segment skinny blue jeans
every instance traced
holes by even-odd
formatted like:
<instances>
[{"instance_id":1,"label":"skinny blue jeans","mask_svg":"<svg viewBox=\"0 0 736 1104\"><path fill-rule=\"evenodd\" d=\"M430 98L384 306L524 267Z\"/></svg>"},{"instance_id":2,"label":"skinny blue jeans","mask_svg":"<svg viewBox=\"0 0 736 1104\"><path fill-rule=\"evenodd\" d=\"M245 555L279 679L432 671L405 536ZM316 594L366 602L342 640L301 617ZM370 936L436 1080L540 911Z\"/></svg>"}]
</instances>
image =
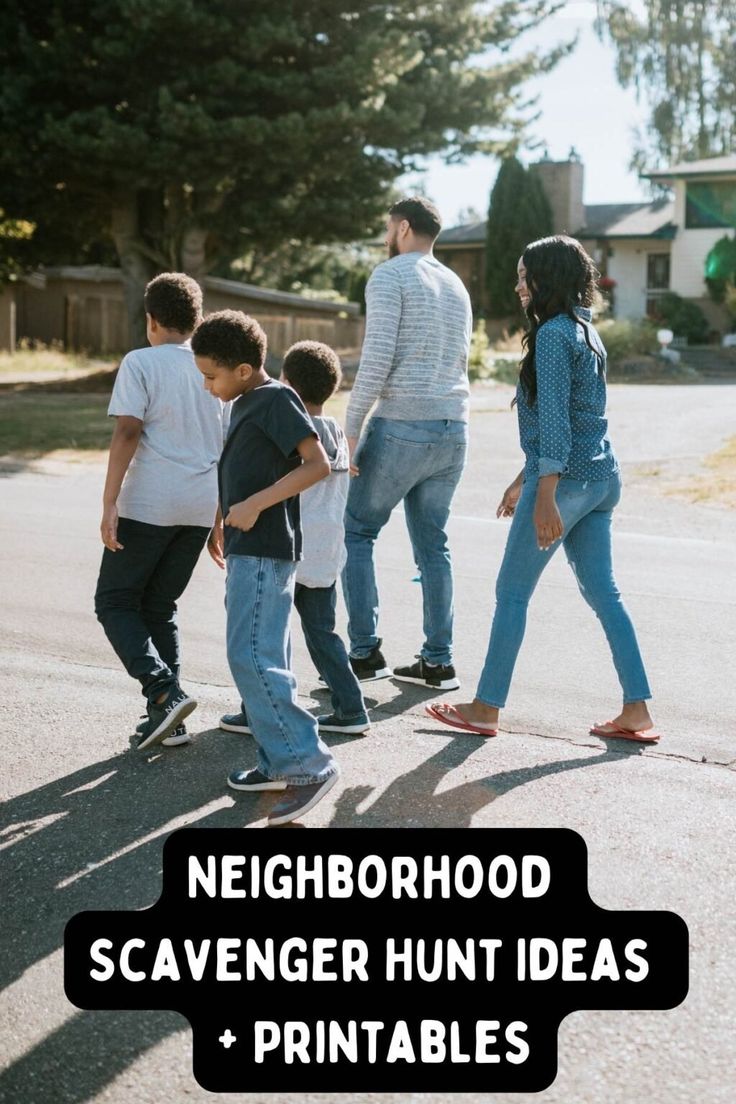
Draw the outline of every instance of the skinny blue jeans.
<instances>
[{"instance_id":1,"label":"skinny blue jeans","mask_svg":"<svg viewBox=\"0 0 736 1104\"><path fill-rule=\"evenodd\" d=\"M345 518L347 560L342 576L344 595L349 617L348 628L351 656L365 658L378 644L379 599L374 562L374 543L394 508L403 500L406 522L417 567L421 574L424 641L420 654L432 664L452 663L453 605L453 575L446 531L451 503L465 465L468 435L467 423L451 420L404 421L374 417L369 423L355 456L361 474L351 480Z\"/></svg>"},{"instance_id":2,"label":"skinny blue jeans","mask_svg":"<svg viewBox=\"0 0 736 1104\"><path fill-rule=\"evenodd\" d=\"M526 479L514 514L503 559L496 583L496 606L487 655L475 697L486 704L500 709L505 706L514 668L525 630L528 603L542 573L557 549L562 544L582 595L597 615L605 632L622 689L624 703L647 700L651 695L633 624L619 592L613 575L611 533L612 513L621 496L620 474L616 473L608 479L592 482L561 478L556 489L556 500L564 527L562 539L545 551L540 551L533 522L538 480L535 475Z\"/></svg>"},{"instance_id":3,"label":"skinny blue jeans","mask_svg":"<svg viewBox=\"0 0 736 1104\"><path fill-rule=\"evenodd\" d=\"M271 780L287 780L290 785L302 785L320 781L337 771L336 762L319 736L315 718L300 706L297 699L297 683L291 667L290 617L293 605L296 565L292 561L230 554L226 561L227 656L233 678L247 709L248 720L257 745L257 767Z\"/></svg>"}]
</instances>

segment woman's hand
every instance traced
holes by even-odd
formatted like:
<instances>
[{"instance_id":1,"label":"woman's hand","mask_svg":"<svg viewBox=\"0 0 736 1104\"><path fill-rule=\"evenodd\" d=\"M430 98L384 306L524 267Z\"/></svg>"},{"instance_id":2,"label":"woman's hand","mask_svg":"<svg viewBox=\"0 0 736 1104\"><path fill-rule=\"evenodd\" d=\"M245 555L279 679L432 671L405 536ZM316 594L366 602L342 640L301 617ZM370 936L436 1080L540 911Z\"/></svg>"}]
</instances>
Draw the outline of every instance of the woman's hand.
<instances>
[{"instance_id":1,"label":"woman's hand","mask_svg":"<svg viewBox=\"0 0 736 1104\"><path fill-rule=\"evenodd\" d=\"M518 477L504 492L496 513L497 518L506 517L512 517L520 497L523 484L521 479Z\"/></svg>"},{"instance_id":2,"label":"woman's hand","mask_svg":"<svg viewBox=\"0 0 736 1104\"><path fill-rule=\"evenodd\" d=\"M539 549L545 551L553 544L562 537L564 529L562 520L556 503L555 494L557 476L540 479L533 519Z\"/></svg>"}]
</instances>

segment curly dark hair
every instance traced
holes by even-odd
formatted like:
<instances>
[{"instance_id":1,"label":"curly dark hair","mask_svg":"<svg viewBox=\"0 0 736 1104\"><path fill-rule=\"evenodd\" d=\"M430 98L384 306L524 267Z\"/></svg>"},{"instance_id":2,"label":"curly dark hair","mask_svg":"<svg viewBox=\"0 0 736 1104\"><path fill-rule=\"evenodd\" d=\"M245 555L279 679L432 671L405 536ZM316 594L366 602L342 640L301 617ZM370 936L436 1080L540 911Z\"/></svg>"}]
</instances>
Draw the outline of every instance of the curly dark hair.
<instances>
[{"instance_id":1,"label":"curly dark hair","mask_svg":"<svg viewBox=\"0 0 736 1104\"><path fill-rule=\"evenodd\" d=\"M144 310L163 328L183 334L191 334L202 315L202 290L199 284L191 277L183 273L162 273L149 282L144 292Z\"/></svg>"},{"instance_id":2,"label":"curly dark hair","mask_svg":"<svg viewBox=\"0 0 736 1104\"><path fill-rule=\"evenodd\" d=\"M413 231L418 235L430 238L433 242L437 238L442 228L442 222L438 207L424 196L405 197L394 204L389 208L389 215L395 218L408 221Z\"/></svg>"},{"instance_id":3,"label":"curly dark hair","mask_svg":"<svg viewBox=\"0 0 736 1104\"><path fill-rule=\"evenodd\" d=\"M192 337L192 349L195 355L210 358L219 365L232 369L241 364L248 364L257 370L263 368L265 364L267 347L267 336L257 320L241 311L233 310L224 310L208 315L197 327Z\"/></svg>"},{"instance_id":4,"label":"curly dark hair","mask_svg":"<svg viewBox=\"0 0 736 1104\"><path fill-rule=\"evenodd\" d=\"M285 356L282 368L284 377L304 402L314 405L321 405L331 397L340 385L342 374L339 357L328 345L315 341L301 341L290 347Z\"/></svg>"},{"instance_id":5,"label":"curly dark hair","mask_svg":"<svg viewBox=\"0 0 736 1104\"><path fill-rule=\"evenodd\" d=\"M520 366L520 381L527 404L531 406L536 402L537 386L535 359L536 338L539 328L547 321L560 314L565 314L583 327L586 343L601 361L599 355L591 342L587 327L574 312L575 306L592 307L600 300L596 282L600 275L593 261L578 240L565 235L556 235L535 241L527 245L522 255L522 260L526 273L526 283L531 298L526 311L530 327L521 340L526 351Z\"/></svg>"}]
</instances>

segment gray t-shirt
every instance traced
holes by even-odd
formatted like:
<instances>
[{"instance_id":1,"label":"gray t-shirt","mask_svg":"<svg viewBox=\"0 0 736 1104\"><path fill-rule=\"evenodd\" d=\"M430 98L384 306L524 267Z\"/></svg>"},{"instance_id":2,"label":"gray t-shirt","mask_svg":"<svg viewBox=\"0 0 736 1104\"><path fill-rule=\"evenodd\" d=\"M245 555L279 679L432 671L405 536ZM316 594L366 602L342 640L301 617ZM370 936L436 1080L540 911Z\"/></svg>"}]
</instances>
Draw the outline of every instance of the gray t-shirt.
<instances>
[{"instance_id":1,"label":"gray t-shirt","mask_svg":"<svg viewBox=\"0 0 736 1104\"><path fill-rule=\"evenodd\" d=\"M334 584L345 563L344 516L349 486L349 450L344 431L333 417L312 415L311 419L327 454L331 467L331 474L303 492L300 497L302 531L303 535L303 559L297 565L296 581L309 588L329 587Z\"/></svg>"},{"instance_id":2,"label":"gray t-shirt","mask_svg":"<svg viewBox=\"0 0 736 1104\"><path fill-rule=\"evenodd\" d=\"M227 428L230 407L206 392L202 376L195 363L190 344L168 344L135 350L127 354L120 365L108 410L109 416L133 416L144 423L137 449L126 475L117 503L120 516L159 526L187 525L212 526L215 516L218 498L217 467Z\"/></svg>"}]
</instances>

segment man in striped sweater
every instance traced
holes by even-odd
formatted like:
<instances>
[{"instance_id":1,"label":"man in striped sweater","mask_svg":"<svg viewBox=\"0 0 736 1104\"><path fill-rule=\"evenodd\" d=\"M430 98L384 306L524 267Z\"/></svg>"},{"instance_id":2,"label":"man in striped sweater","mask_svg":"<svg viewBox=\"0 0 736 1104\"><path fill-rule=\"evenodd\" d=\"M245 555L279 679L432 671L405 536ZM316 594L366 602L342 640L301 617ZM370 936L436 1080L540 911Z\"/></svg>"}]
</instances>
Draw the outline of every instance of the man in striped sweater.
<instances>
[{"instance_id":1,"label":"man in striped sweater","mask_svg":"<svg viewBox=\"0 0 736 1104\"><path fill-rule=\"evenodd\" d=\"M389 677L442 690L459 687L452 658L453 608L453 578L446 531L451 502L466 460L469 400L467 367L473 317L468 293L459 278L433 256L433 246L442 224L436 207L423 197L402 199L390 208L385 239L390 259L377 266L366 287L367 321L362 357L348 407L346 429L351 451L351 483L346 512L347 561L342 578L348 612L351 662L357 677L363 681ZM424 618L424 642L414 664L390 670L382 654L378 628L379 602L373 554L375 540L393 510L402 500L414 557L421 576ZM373 414L364 429L364 421L376 403Z\"/></svg>"}]
</instances>

